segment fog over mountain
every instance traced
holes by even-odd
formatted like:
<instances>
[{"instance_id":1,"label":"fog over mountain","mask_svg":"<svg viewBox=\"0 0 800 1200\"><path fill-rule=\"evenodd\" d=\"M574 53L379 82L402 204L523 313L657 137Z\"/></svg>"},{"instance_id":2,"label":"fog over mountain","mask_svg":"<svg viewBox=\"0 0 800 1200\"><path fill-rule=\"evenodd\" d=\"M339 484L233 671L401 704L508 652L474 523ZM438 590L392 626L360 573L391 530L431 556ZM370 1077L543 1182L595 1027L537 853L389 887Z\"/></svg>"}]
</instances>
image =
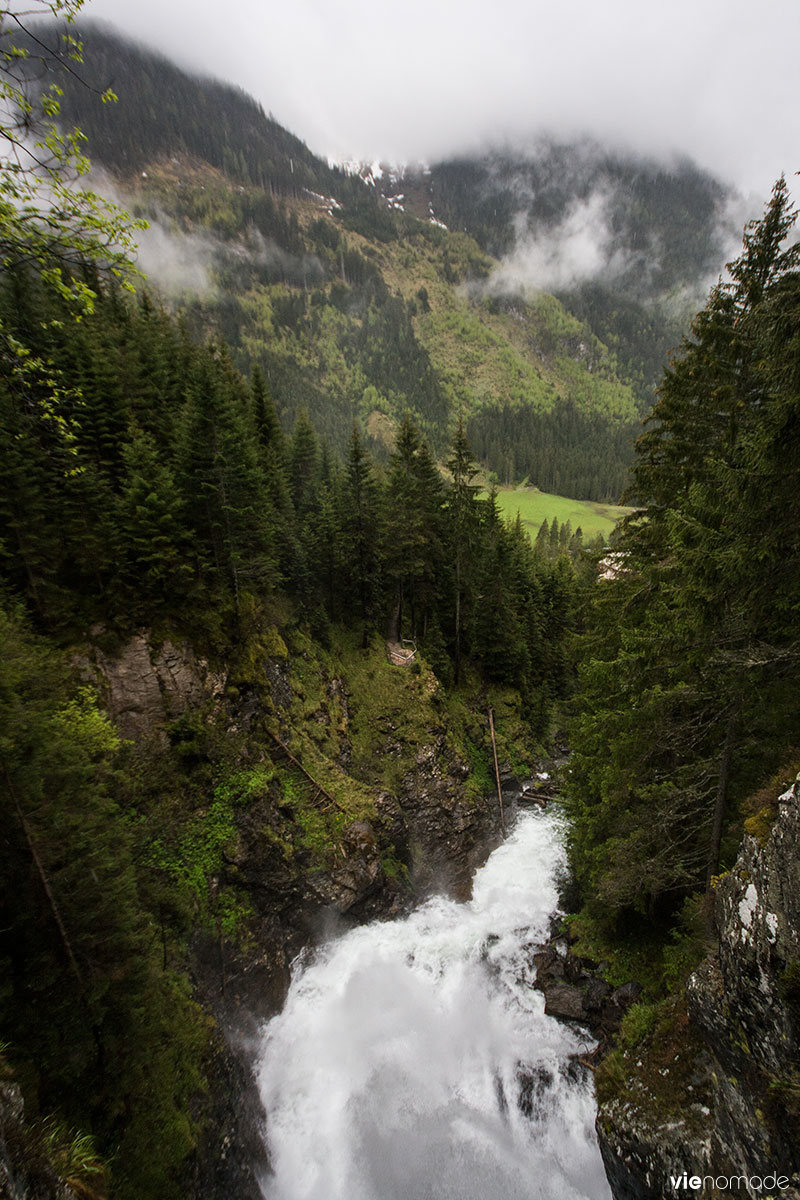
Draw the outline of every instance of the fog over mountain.
<instances>
[{"instance_id":1,"label":"fog over mountain","mask_svg":"<svg viewBox=\"0 0 800 1200\"><path fill-rule=\"evenodd\" d=\"M84 16L108 21L191 67L240 84L319 153L340 158L429 160L543 132L565 140L589 134L611 145L661 157L685 153L743 190L765 196L779 173L793 174L800 166L800 116L795 102L796 46L800 37L800 9L795 0L764 0L757 21L745 0L674 0L670 5L642 6L631 0L612 0L601 6L582 0L567 6L500 0L490 8L476 0L466 0L457 9L441 0L411 0L401 8L344 0L332 7L323 0L300 0L291 6L244 0L230 14L205 0L89 0Z\"/></svg>"}]
</instances>

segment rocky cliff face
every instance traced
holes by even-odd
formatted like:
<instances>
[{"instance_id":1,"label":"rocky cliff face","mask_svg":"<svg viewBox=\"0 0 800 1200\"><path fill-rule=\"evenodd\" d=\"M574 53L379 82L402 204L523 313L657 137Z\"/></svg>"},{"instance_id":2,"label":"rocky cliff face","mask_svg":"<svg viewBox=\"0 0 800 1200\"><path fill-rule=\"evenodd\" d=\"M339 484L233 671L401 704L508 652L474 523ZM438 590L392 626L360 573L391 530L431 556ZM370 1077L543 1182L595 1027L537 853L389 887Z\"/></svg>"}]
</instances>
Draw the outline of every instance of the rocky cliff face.
<instances>
[{"instance_id":1,"label":"rocky cliff face","mask_svg":"<svg viewBox=\"0 0 800 1200\"><path fill-rule=\"evenodd\" d=\"M659 1200L667 1195L800 1197L800 777L779 800L774 823L746 836L735 867L717 882L715 908L718 948L689 979L684 1019L676 1022L668 1045L653 1043L644 1052L630 1051L625 1064L629 1074L619 1094L602 1106L598 1120L601 1147L616 1200ZM671 1181L687 1172L687 1184L678 1187Z\"/></svg>"},{"instance_id":2,"label":"rocky cliff face","mask_svg":"<svg viewBox=\"0 0 800 1200\"><path fill-rule=\"evenodd\" d=\"M306 947L338 930L375 917L390 917L432 889L468 896L472 874L500 838L496 797L477 798L465 785L471 771L457 749L441 703L439 685L427 669L388 668L382 652L374 652L355 681L306 641L288 649L276 631L250 648L247 664L212 668L185 640L157 640L145 629L112 652L102 648L102 631L74 660L79 671L97 687L122 736L153 747L153 753L169 754L170 723L195 712L243 745L247 763L275 764L268 786L234 811L235 828L209 887L241 899L247 918L236 934L199 926L190 942L189 964L198 999L214 1015L220 1032L210 1069L211 1096L206 1133L186 1180L186 1195L257 1200L262 1115L248 1073L260 1024L281 1007L288 985L292 960ZM355 819L334 813L325 796L316 797L328 816L325 836L307 823L317 817L312 786L302 776L305 767L331 789L364 798L370 815ZM304 787L308 806L301 814L295 801Z\"/></svg>"},{"instance_id":3,"label":"rocky cliff face","mask_svg":"<svg viewBox=\"0 0 800 1200\"><path fill-rule=\"evenodd\" d=\"M188 642L175 643L169 639L155 645L148 630L142 630L126 642L112 655L95 643L74 658L74 663L79 671L99 687L109 714L123 738L136 738L160 731L167 720L177 718L190 707L207 698L221 695L225 687L226 672L213 672L205 659L197 657Z\"/></svg>"},{"instance_id":4,"label":"rocky cliff face","mask_svg":"<svg viewBox=\"0 0 800 1200\"><path fill-rule=\"evenodd\" d=\"M6 1073L0 1055L0 1195L6 1200L77 1200L76 1194L61 1177L46 1138L26 1121L25 1110L20 1088Z\"/></svg>"}]
</instances>

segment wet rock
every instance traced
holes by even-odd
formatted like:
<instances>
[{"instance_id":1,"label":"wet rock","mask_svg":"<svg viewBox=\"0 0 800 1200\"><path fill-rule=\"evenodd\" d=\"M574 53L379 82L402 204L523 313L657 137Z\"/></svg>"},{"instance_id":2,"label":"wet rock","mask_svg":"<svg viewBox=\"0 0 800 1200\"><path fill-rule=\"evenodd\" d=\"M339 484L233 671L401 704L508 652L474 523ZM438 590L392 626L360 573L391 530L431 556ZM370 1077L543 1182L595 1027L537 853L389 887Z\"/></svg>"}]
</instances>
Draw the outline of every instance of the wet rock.
<instances>
[{"instance_id":1,"label":"wet rock","mask_svg":"<svg viewBox=\"0 0 800 1200\"><path fill-rule=\"evenodd\" d=\"M377 851L377 838L373 826L367 821L355 821L346 827L343 834L343 841L347 847L357 853L372 855Z\"/></svg>"},{"instance_id":2,"label":"wet rock","mask_svg":"<svg viewBox=\"0 0 800 1200\"><path fill-rule=\"evenodd\" d=\"M631 981L621 986L614 991L611 997L611 1001L625 1012L634 1003L638 1000L642 992L642 986L637 982Z\"/></svg>"},{"instance_id":3,"label":"wet rock","mask_svg":"<svg viewBox=\"0 0 800 1200\"><path fill-rule=\"evenodd\" d=\"M33 1134L26 1123L23 1099L19 1087L8 1078L0 1082L0 1195L6 1200L77 1200L75 1192L60 1178L54 1165L49 1159L45 1143Z\"/></svg>"},{"instance_id":4,"label":"wet rock","mask_svg":"<svg viewBox=\"0 0 800 1200\"><path fill-rule=\"evenodd\" d=\"M152 732L164 723L166 715L160 684L150 656L150 646L147 632L143 632L129 639L116 656L107 655L99 649L95 650L94 661L107 687L107 706L109 714L123 738L136 738Z\"/></svg>"},{"instance_id":5,"label":"wet rock","mask_svg":"<svg viewBox=\"0 0 800 1200\"><path fill-rule=\"evenodd\" d=\"M611 985L601 978L593 978L588 982L585 993L587 1008L591 1014L596 1014L602 1012L604 1005L611 994L612 990Z\"/></svg>"},{"instance_id":6,"label":"wet rock","mask_svg":"<svg viewBox=\"0 0 800 1200\"><path fill-rule=\"evenodd\" d=\"M685 1034L667 1085L667 1068L654 1072L655 1044L640 1053L623 1099L612 1099L601 1107L598 1119L599 1141L616 1200L652 1200L671 1193L669 1177L688 1169L698 1176L763 1178L777 1174L790 1178L795 1190L800 1182L800 845L800 784L781 795L768 837L745 836L735 867L719 880L714 901L719 948L692 974L686 989L687 1020ZM684 1060L685 1086L675 1091L677 1059ZM615 994L621 1006L635 998L621 989ZM635 1072L639 1068L648 1085L637 1086ZM793 1187L779 1194L791 1197Z\"/></svg>"},{"instance_id":7,"label":"wet rock","mask_svg":"<svg viewBox=\"0 0 800 1200\"><path fill-rule=\"evenodd\" d=\"M501 839L499 811L496 796L489 796L477 801L467 798L461 785L463 763L448 749L445 734L437 731L432 741L421 746L416 756L413 769L402 778L397 796L407 831L408 860L414 890L419 895L439 890L458 899L468 899L474 870L482 864Z\"/></svg>"},{"instance_id":8,"label":"wet rock","mask_svg":"<svg viewBox=\"0 0 800 1200\"><path fill-rule=\"evenodd\" d=\"M547 1095L552 1089L554 1082L554 1075L545 1067L539 1066L534 1068L520 1067L517 1072L517 1079L519 1087L517 1102L519 1109L528 1120L540 1119L545 1116L549 1109Z\"/></svg>"},{"instance_id":9,"label":"wet rock","mask_svg":"<svg viewBox=\"0 0 800 1200\"><path fill-rule=\"evenodd\" d=\"M544 991L544 986L553 981L563 981L565 977L566 960L564 956L558 953L552 944L532 956L537 972L537 987Z\"/></svg>"},{"instance_id":10,"label":"wet rock","mask_svg":"<svg viewBox=\"0 0 800 1200\"><path fill-rule=\"evenodd\" d=\"M158 647L152 643L150 632L145 629L130 638L113 653L96 644L74 657L73 664L82 675L96 684L104 695L107 710L123 738L137 739L159 732L167 721L177 718L193 706L222 695L227 681L227 673L213 671L206 660L196 657L190 645L184 642L177 644L166 638Z\"/></svg>"},{"instance_id":11,"label":"wet rock","mask_svg":"<svg viewBox=\"0 0 800 1200\"><path fill-rule=\"evenodd\" d=\"M624 1013L641 993L641 985L632 981L615 990L602 976L601 965L590 958L573 954L567 940L567 927L559 917L551 923L552 936L549 943L532 954L532 961L536 969L535 987L545 993L545 1012L558 1018L582 1023L588 1027L604 1047L610 1035L618 1031Z\"/></svg>"},{"instance_id":12,"label":"wet rock","mask_svg":"<svg viewBox=\"0 0 800 1200\"><path fill-rule=\"evenodd\" d=\"M185 642L177 646L167 639L162 644L159 650L151 653L152 665L158 681L166 714L169 720L179 716L190 706L197 703L207 695L220 695L226 683L224 675L210 677L206 660L197 660L191 648Z\"/></svg>"},{"instance_id":13,"label":"wet rock","mask_svg":"<svg viewBox=\"0 0 800 1200\"><path fill-rule=\"evenodd\" d=\"M559 1018L572 1021L585 1022L588 1012L585 994L581 989L570 984L558 982L546 985L543 989L545 997L545 1010L546 1014Z\"/></svg>"},{"instance_id":14,"label":"wet rock","mask_svg":"<svg viewBox=\"0 0 800 1200\"><path fill-rule=\"evenodd\" d=\"M264 669L268 682L273 703L276 708L288 709L292 699L292 691L289 676L289 665L287 659L280 657L268 657L264 663Z\"/></svg>"}]
</instances>

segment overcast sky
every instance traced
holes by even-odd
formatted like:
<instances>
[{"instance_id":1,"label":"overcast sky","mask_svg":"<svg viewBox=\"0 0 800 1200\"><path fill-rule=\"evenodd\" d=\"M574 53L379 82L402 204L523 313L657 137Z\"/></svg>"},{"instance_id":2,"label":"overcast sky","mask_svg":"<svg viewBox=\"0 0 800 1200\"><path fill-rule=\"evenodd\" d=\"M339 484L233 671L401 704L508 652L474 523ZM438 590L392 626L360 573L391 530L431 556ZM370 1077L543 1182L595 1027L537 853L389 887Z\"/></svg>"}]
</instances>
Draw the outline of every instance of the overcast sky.
<instances>
[{"instance_id":1,"label":"overcast sky","mask_svg":"<svg viewBox=\"0 0 800 1200\"><path fill-rule=\"evenodd\" d=\"M251 0L86 0L83 16L103 20L159 49L183 65L238 84L319 154L345 158L421 161L506 138L518 141L544 131L559 135L590 134L662 156L681 151L745 190L765 197L778 174L800 171L800 113L798 51L800 44L800 0L579 0Z\"/></svg>"}]
</instances>

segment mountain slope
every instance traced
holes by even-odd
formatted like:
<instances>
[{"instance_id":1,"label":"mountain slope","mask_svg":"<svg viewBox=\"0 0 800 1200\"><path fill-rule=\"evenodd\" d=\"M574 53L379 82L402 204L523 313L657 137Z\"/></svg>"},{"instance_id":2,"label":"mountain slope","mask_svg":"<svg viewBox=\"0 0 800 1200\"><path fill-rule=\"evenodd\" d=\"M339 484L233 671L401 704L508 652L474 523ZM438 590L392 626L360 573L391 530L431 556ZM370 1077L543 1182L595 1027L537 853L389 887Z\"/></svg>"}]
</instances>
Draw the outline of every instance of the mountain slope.
<instances>
[{"instance_id":1,"label":"mountain slope","mask_svg":"<svg viewBox=\"0 0 800 1200\"><path fill-rule=\"evenodd\" d=\"M503 260L502 283L513 291L539 286L554 291L573 313L589 324L596 336L614 346L645 404L649 404L668 352L685 331L690 316L705 297L709 282L717 276L739 231L726 215L732 192L687 159L664 163L605 147L588 139L573 144L542 139L527 151L493 150L481 156L458 158L435 164L414 179L402 179L398 185L425 203L448 227L469 232L485 250Z\"/></svg>"},{"instance_id":2,"label":"mountain slope","mask_svg":"<svg viewBox=\"0 0 800 1200\"><path fill-rule=\"evenodd\" d=\"M540 487L597 500L616 499L624 483L640 413L651 397L653 377L681 327L627 296L588 284L553 296L504 282L505 265L490 256L510 247L521 197L529 197L528 231L559 230L559 218L616 178L620 196L638 179L631 204L609 217L622 244L637 243L636 273L679 287L702 270L690 247L666 269L656 254L649 274L640 269L649 248L661 243L677 219L674 196L686 193L684 226L698 196L708 195L692 229L707 228L718 199L713 182L684 169L664 206L670 218L655 219L666 176L595 157L551 149L541 164L501 160L435 166L430 171L384 179L380 189L323 162L236 88L187 75L163 59L93 26L82 30L87 76L99 85L113 84L121 100L112 110L66 79L63 114L87 131L92 158L107 169L130 206L153 222L161 241L151 282L174 291L169 262L180 262L178 296L190 329L225 337L240 368L261 366L287 429L303 407L330 443L342 450L354 420L384 453L402 412L410 410L438 454L443 454L460 414L483 461L505 481L526 477ZM445 229L440 220L467 227L467 233ZM186 267L198 266L190 289Z\"/></svg>"},{"instance_id":3,"label":"mountain slope","mask_svg":"<svg viewBox=\"0 0 800 1200\"><path fill-rule=\"evenodd\" d=\"M191 76L160 54L141 47L91 23L80 28L84 65L81 72L88 89L66 80L63 114L90 134L91 158L121 175L144 168L151 160L182 153L202 159L239 183L260 185L273 193L294 194L305 188L348 200L366 192L360 182L320 160L300 140L266 115L258 104L243 91L213 79ZM116 105L100 105L94 89L102 91L111 86L120 100Z\"/></svg>"}]
</instances>

